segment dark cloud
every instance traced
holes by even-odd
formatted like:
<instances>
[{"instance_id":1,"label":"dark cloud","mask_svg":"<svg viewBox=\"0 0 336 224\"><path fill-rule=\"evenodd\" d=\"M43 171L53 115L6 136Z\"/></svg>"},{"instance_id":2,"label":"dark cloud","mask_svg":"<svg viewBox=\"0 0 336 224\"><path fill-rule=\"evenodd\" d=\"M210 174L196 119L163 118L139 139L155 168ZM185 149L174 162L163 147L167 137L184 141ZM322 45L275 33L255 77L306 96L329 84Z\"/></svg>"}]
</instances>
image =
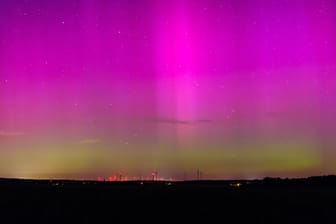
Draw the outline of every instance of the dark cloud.
<instances>
[{"instance_id":1,"label":"dark cloud","mask_svg":"<svg viewBox=\"0 0 336 224\"><path fill-rule=\"evenodd\" d=\"M185 125L194 125L196 124L209 123L213 121L206 119L188 120L180 120L172 118L153 118L151 119L146 119L147 122L154 123L170 124Z\"/></svg>"},{"instance_id":2,"label":"dark cloud","mask_svg":"<svg viewBox=\"0 0 336 224\"><path fill-rule=\"evenodd\" d=\"M265 116L275 118L279 117L283 114L282 113L273 111L267 111L269 112L265 112Z\"/></svg>"},{"instance_id":3,"label":"dark cloud","mask_svg":"<svg viewBox=\"0 0 336 224\"><path fill-rule=\"evenodd\" d=\"M6 136L4 137L15 136L21 136L25 134L22 132L12 132L0 131L0 136Z\"/></svg>"}]
</instances>

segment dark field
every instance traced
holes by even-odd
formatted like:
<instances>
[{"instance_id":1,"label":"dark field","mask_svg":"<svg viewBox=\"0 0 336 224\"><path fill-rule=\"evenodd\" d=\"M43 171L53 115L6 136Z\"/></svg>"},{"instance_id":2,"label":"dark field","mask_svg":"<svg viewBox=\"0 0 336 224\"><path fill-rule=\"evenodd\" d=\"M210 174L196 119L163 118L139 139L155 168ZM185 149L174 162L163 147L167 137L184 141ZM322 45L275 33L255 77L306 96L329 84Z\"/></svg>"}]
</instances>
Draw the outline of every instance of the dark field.
<instances>
[{"instance_id":1,"label":"dark field","mask_svg":"<svg viewBox=\"0 0 336 224\"><path fill-rule=\"evenodd\" d=\"M191 223L195 222L208 223L336 223L336 178L332 176L303 179L282 180L278 179L267 179L255 181L212 181L178 182L124 182L114 183L87 181L50 181L16 180L4 179L0 180L0 201L1 223L118 223Z\"/></svg>"}]
</instances>

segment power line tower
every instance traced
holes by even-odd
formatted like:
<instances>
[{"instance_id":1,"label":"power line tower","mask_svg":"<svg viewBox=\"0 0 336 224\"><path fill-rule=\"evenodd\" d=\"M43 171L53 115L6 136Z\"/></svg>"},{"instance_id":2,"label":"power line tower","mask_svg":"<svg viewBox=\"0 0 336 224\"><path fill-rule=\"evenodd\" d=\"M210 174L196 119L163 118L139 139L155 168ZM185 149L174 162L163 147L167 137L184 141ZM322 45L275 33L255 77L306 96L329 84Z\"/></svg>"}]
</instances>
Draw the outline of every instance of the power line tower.
<instances>
[{"instance_id":1,"label":"power line tower","mask_svg":"<svg viewBox=\"0 0 336 224\"><path fill-rule=\"evenodd\" d=\"M154 172L153 170L151 174L152 176L152 181L157 181L158 179L158 173L157 168Z\"/></svg>"}]
</instances>

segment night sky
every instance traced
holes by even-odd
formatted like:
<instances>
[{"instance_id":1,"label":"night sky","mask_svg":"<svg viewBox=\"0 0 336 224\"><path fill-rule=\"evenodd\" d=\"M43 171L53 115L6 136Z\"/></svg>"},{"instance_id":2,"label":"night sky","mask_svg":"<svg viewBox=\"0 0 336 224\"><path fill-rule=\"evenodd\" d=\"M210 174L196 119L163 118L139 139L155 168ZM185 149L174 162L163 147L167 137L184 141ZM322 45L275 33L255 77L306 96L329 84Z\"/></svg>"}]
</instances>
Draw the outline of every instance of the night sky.
<instances>
[{"instance_id":1,"label":"night sky","mask_svg":"<svg viewBox=\"0 0 336 224\"><path fill-rule=\"evenodd\" d=\"M174 0L170 1L138 0L0 0L0 176L31 178L113 179L121 173L125 179L150 178L152 170L157 170L160 179L194 179L198 168L206 179L261 178L265 176L298 177L336 173L336 0Z\"/></svg>"}]
</instances>

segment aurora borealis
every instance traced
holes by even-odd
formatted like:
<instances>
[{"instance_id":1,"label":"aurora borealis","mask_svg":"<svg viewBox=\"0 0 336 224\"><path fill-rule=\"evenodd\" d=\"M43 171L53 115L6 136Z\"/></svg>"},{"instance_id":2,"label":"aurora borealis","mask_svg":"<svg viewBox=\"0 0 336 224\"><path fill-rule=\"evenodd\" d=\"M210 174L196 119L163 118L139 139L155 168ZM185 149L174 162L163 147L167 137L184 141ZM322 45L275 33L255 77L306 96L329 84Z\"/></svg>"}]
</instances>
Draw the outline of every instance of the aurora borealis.
<instances>
[{"instance_id":1,"label":"aurora borealis","mask_svg":"<svg viewBox=\"0 0 336 224\"><path fill-rule=\"evenodd\" d=\"M1 0L0 5L0 177L95 179L99 176L107 177L119 173L132 177L149 176L152 170L157 170L162 178L195 178L196 170L200 168L205 178L260 178L266 176L293 177L336 173L336 118L336 2L332 0L175 0L168 1L137 0Z\"/></svg>"}]
</instances>

